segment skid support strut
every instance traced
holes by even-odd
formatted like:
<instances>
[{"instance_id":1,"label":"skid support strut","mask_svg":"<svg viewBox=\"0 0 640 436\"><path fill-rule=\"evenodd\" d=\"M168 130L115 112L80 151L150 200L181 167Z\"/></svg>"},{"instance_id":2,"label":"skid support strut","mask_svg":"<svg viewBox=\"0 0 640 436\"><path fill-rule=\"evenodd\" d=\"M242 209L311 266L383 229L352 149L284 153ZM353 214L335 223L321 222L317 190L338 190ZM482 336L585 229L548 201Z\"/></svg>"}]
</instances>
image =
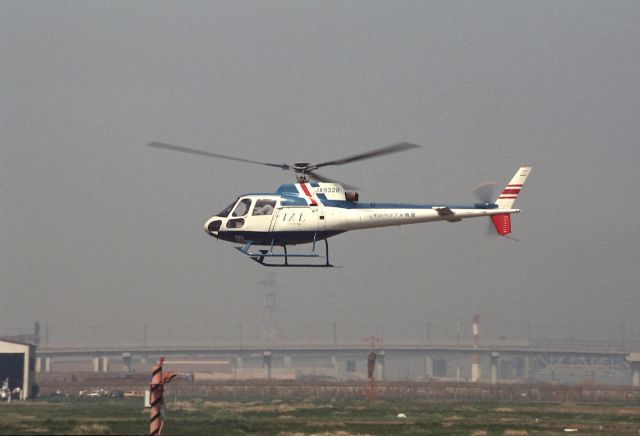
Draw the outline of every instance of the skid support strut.
<instances>
[{"instance_id":1,"label":"skid support strut","mask_svg":"<svg viewBox=\"0 0 640 436\"><path fill-rule=\"evenodd\" d=\"M262 265L272 267L334 267L330 264L329 257L329 247L327 239L324 239L325 245L325 264L289 264L289 258L304 258L321 257L317 252L317 245L316 233L312 242L312 248L310 253L289 253L286 244L282 244L284 253L274 253L274 246L277 246L275 238L271 242L268 249L260 249L256 252L251 252L252 241L246 242L244 246L235 248ZM265 259L272 257L279 257L284 259L284 263L278 264L266 263Z\"/></svg>"}]
</instances>

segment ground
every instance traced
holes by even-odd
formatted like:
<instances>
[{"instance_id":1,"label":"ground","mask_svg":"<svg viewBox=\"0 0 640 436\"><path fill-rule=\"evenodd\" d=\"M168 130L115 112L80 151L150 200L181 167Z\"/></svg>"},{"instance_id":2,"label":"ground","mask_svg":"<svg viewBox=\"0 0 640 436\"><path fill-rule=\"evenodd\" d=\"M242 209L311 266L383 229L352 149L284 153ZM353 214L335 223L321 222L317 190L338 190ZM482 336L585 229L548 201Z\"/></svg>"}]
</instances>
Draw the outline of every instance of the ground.
<instances>
[{"instance_id":1,"label":"ground","mask_svg":"<svg viewBox=\"0 0 640 436\"><path fill-rule=\"evenodd\" d=\"M564 429L578 429L578 434L636 434L640 428L640 406L632 405L545 403L440 402L422 400L408 401L380 400L371 405L363 400L272 402L232 402L212 401L206 398L172 399L168 403L163 435L240 435L245 434L294 436L313 435L330 436L373 435L549 435L562 433ZM144 409L142 398L111 399L107 398L55 398L24 402L0 403L0 434L145 434L148 430L149 409ZM399 413L405 414L407 418L398 418Z\"/></svg>"}]
</instances>

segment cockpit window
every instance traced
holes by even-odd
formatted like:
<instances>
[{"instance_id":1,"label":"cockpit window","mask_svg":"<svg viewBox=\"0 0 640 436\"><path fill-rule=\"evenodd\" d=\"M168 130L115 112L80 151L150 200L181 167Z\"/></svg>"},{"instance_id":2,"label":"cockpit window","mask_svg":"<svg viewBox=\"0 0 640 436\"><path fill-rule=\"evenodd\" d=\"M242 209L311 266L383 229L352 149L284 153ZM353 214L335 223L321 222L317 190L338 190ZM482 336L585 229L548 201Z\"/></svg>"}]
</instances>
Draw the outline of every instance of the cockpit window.
<instances>
[{"instance_id":1,"label":"cockpit window","mask_svg":"<svg viewBox=\"0 0 640 436\"><path fill-rule=\"evenodd\" d=\"M238 217L245 216L247 213L251 205L251 200L249 199L242 199L237 205L232 214L233 217Z\"/></svg>"},{"instance_id":2,"label":"cockpit window","mask_svg":"<svg viewBox=\"0 0 640 436\"><path fill-rule=\"evenodd\" d=\"M222 211L221 212L216 215L222 217L227 217L231 211L237 200L236 200Z\"/></svg>"},{"instance_id":3,"label":"cockpit window","mask_svg":"<svg viewBox=\"0 0 640 436\"><path fill-rule=\"evenodd\" d=\"M276 205L276 200L266 199L260 199L256 201L252 215L255 216L261 216L272 215Z\"/></svg>"}]
</instances>

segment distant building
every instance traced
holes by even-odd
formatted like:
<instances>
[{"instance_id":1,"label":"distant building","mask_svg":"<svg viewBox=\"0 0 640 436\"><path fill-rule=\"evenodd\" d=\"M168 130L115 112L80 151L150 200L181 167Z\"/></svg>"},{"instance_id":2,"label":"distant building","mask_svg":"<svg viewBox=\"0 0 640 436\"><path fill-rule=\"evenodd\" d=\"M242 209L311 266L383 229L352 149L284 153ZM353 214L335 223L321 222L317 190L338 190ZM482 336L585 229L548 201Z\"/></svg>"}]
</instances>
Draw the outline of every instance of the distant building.
<instances>
[{"instance_id":1,"label":"distant building","mask_svg":"<svg viewBox=\"0 0 640 436\"><path fill-rule=\"evenodd\" d=\"M35 371L36 345L4 339L0 339L0 384L8 380L8 387L10 391L15 391L18 387L20 391L20 399L24 399L31 398L36 393L34 389Z\"/></svg>"}]
</instances>

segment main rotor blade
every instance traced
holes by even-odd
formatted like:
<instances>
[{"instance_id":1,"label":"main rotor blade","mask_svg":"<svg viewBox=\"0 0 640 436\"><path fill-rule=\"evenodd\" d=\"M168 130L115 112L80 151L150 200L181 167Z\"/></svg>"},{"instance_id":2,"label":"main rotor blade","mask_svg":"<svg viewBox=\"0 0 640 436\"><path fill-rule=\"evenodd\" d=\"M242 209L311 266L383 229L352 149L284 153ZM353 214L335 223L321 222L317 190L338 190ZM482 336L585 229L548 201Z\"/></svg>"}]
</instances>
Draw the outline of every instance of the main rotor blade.
<instances>
[{"instance_id":1,"label":"main rotor blade","mask_svg":"<svg viewBox=\"0 0 640 436\"><path fill-rule=\"evenodd\" d=\"M341 182L333 179L328 178L317 173L313 171L308 171L307 174L312 178L319 181L319 182L330 183L336 183L341 185L346 189L358 189L358 188Z\"/></svg>"},{"instance_id":2,"label":"main rotor blade","mask_svg":"<svg viewBox=\"0 0 640 436\"><path fill-rule=\"evenodd\" d=\"M323 166L332 165L340 165L356 161L370 158L382 155L398 152L420 147L422 146L404 142L380 148L367 152L341 159L326 162L314 165L315 168L319 168Z\"/></svg>"},{"instance_id":3,"label":"main rotor blade","mask_svg":"<svg viewBox=\"0 0 640 436\"><path fill-rule=\"evenodd\" d=\"M255 161L231 156L208 152L190 148L158 142L154 142L147 144L148 146L163 149L210 157L238 161L248 163L270 166L286 170L290 169L289 164L278 164Z\"/></svg>"}]
</instances>

